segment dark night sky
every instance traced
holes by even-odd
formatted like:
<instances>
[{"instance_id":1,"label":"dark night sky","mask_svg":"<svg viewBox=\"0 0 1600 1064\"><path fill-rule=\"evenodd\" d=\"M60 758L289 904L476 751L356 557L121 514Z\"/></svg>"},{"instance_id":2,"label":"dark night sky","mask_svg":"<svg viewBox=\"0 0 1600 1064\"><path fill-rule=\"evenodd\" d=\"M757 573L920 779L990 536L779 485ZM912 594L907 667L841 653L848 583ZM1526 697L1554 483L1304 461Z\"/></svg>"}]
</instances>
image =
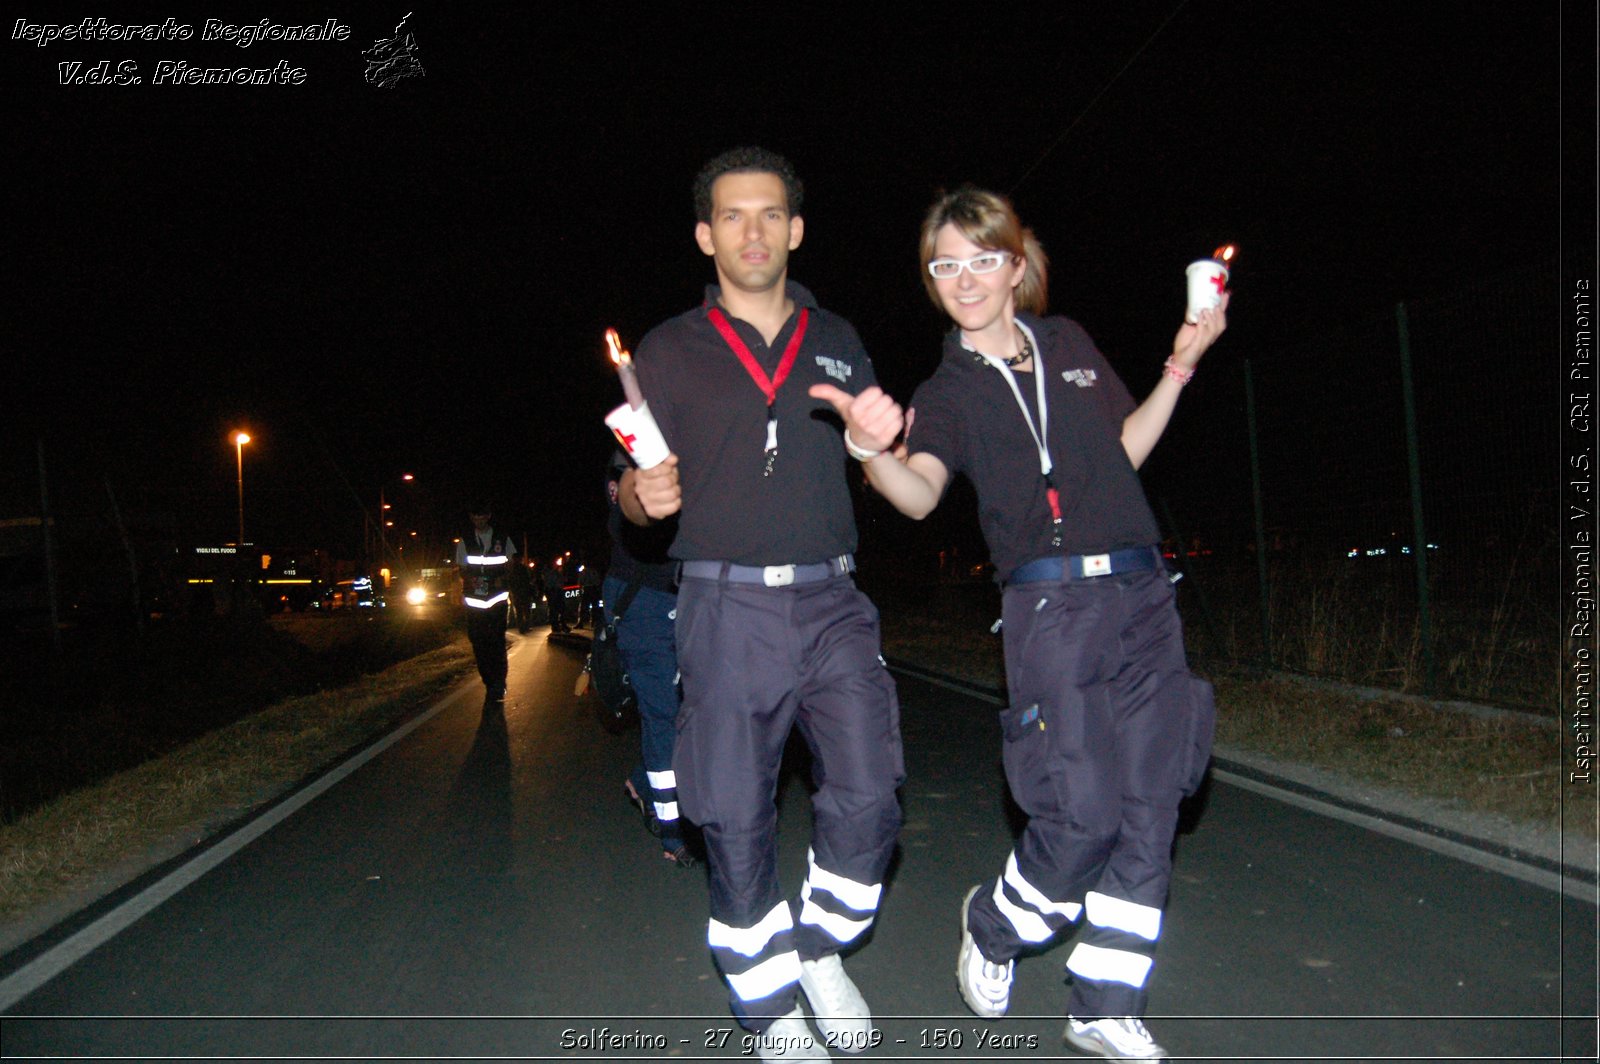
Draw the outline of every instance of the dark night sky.
<instances>
[{"instance_id":1,"label":"dark night sky","mask_svg":"<svg viewBox=\"0 0 1600 1064\"><path fill-rule=\"evenodd\" d=\"M27 506L41 437L64 495L107 476L131 506L174 512L186 539L231 539L235 456L224 435L238 423L258 436L245 453L250 539L336 547L360 534L358 503L411 470L428 505L451 513L470 492L487 489L544 550L590 537L603 512L596 476L610 443L599 417L620 399L600 339L611 324L633 345L650 325L696 302L711 270L692 242L688 182L707 156L752 141L789 154L807 182L807 235L791 273L858 326L886 384L903 398L932 368L940 326L915 273L916 225L937 189L968 180L1009 192L1052 254L1052 309L1081 319L1138 393L1149 386L1180 316L1183 265L1227 239L1242 247L1232 328L1210 362L1227 364L1493 277L1508 264L1553 261L1562 250L1560 119L1593 127L1593 83L1580 78L1562 95L1564 55L1592 64L1593 10L1553 3L1188 3L920 5L915 26L872 4L835 19L804 7L549 5L481 15L462 5L328 3L18 7L11 17L40 22L262 19L293 25L336 18L353 28L348 43L56 42L43 49L8 36L3 69L7 132L6 391L0 474L7 507ZM204 66L302 66L302 86L160 86L149 83L163 58ZM361 52L409 11L425 74L382 91L364 81ZM137 61L140 86L59 86L58 62ZM1203 425L1209 416L1203 396L1179 413ZM1594 251L1586 241L1563 249L1586 263Z\"/></svg>"}]
</instances>

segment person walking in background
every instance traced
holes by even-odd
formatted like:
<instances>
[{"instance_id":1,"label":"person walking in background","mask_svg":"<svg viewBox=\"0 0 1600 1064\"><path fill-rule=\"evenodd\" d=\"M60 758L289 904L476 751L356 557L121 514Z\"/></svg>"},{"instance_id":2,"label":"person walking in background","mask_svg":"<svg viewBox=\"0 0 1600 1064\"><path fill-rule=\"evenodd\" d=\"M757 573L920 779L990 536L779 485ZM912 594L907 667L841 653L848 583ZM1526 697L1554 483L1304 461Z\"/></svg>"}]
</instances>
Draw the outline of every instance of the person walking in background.
<instances>
[{"instance_id":1,"label":"person walking in background","mask_svg":"<svg viewBox=\"0 0 1600 1064\"><path fill-rule=\"evenodd\" d=\"M1160 438L1199 359L1225 329L1228 298L1179 329L1162 374L1147 400L1138 405L1080 325L1064 317L1044 318L1047 257L1004 197L968 187L940 197L925 219L921 236L922 279L931 298L953 321L936 374L916 390L909 416L876 388L853 396L826 385L811 392L834 403L875 488L903 513L919 519L936 508L952 475L965 473L977 490L980 522L1003 592L1004 655L1010 706L1002 713L1004 765L1011 793L1030 820L1000 876L969 891L961 907L958 988L969 1009L987 1019L1007 1013L1016 956L1043 946L1081 917L1086 925L1065 964L1072 979L1065 1040L1078 1049L1114 1059L1161 1059L1167 1055L1141 1022L1171 874L1171 853L1180 799L1199 785L1207 764L1215 713L1209 685L1188 672L1173 588L1156 545L1160 536L1136 472ZM904 424L912 427L899 454L889 450Z\"/></svg>"},{"instance_id":2,"label":"person walking in background","mask_svg":"<svg viewBox=\"0 0 1600 1064\"><path fill-rule=\"evenodd\" d=\"M461 579L468 634L488 701L498 701L504 699L508 667L506 636L508 601L510 597L511 571L516 562L516 549L511 538L491 525L492 509L486 502L475 502L468 507L472 527L456 543L455 562Z\"/></svg>"},{"instance_id":3,"label":"person walking in background","mask_svg":"<svg viewBox=\"0 0 1600 1064\"><path fill-rule=\"evenodd\" d=\"M626 795L654 834L658 834L663 857L683 869L697 864L685 841L672 762L679 705L674 625L676 614L676 563L667 555L677 524L671 519L644 528L624 519L618 504L619 483L630 465L626 456L617 450L608 464L606 486L609 505L608 528L612 543L610 562L602 590L603 624L616 623L618 652L635 696L640 722L641 760L623 784Z\"/></svg>"},{"instance_id":4,"label":"person walking in background","mask_svg":"<svg viewBox=\"0 0 1600 1064\"><path fill-rule=\"evenodd\" d=\"M796 996L802 990L827 1043L851 1052L874 1044L870 1009L838 958L872 926L901 819L896 790L904 775L896 688L881 659L877 612L852 581L856 532L840 433L823 403L807 398L808 385L831 379L852 393L873 384L873 368L853 328L786 277L788 257L803 237L801 184L787 160L751 147L727 152L708 163L695 181L696 241L716 269L702 305L655 328L640 343L635 358L640 384L672 453L660 466L623 473L618 500L627 518L642 525L679 514L670 555L681 562L675 638L684 692L674 764L680 807L703 831L709 863L711 952L730 986L734 1016L753 1032L763 1060L830 1059L810 1033ZM783 750L793 728L799 728L813 754L813 834L805 882L787 899L777 876L775 796Z\"/></svg>"},{"instance_id":5,"label":"person walking in background","mask_svg":"<svg viewBox=\"0 0 1600 1064\"><path fill-rule=\"evenodd\" d=\"M545 568L543 578L543 587L548 607L550 628L552 633L560 633L571 631L565 620L565 582L561 564L562 558L556 557Z\"/></svg>"},{"instance_id":6,"label":"person walking in background","mask_svg":"<svg viewBox=\"0 0 1600 1064\"><path fill-rule=\"evenodd\" d=\"M511 599L511 614L518 632L525 635L531 624L531 615L536 596L532 575L528 567L520 561L511 566L509 576Z\"/></svg>"},{"instance_id":7,"label":"person walking in background","mask_svg":"<svg viewBox=\"0 0 1600 1064\"><path fill-rule=\"evenodd\" d=\"M587 560L579 566L578 579L580 586L579 625L593 630L599 621L601 611L602 591L605 576L596 565Z\"/></svg>"}]
</instances>

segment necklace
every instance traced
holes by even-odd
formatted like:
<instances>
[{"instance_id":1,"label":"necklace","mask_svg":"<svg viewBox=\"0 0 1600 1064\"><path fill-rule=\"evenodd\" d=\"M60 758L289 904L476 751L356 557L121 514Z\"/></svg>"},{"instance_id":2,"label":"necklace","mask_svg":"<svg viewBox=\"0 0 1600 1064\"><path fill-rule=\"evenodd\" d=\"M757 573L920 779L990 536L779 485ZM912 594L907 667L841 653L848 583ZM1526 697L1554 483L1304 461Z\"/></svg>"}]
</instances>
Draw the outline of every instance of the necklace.
<instances>
[{"instance_id":1,"label":"necklace","mask_svg":"<svg viewBox=\"0 0 1600 1064\"><path fill-rule=\"evenodd\" d=\"M1010 368L1014 368L1028 361L1034 354L1031 342L1027 334L1019 327L1017 332L1021 342L1021 352L1013 357L988 356ZM974 350L973 352L980 364L986 360L986 356Z\"/></svg>"},{"instance_id":2,"label":"necklace","mask_svg":"<svg viewBox=\"0 0 1600 1064\"><path fill-rule=\"evenodd\" d=\"M1014 357L1003 359L1006 366L1014 368L1026 362L1033 357L1033 352L1031 346L1024 336L1022 343L1022 348L1020 353Z\"/></svg>"}]
</instances>

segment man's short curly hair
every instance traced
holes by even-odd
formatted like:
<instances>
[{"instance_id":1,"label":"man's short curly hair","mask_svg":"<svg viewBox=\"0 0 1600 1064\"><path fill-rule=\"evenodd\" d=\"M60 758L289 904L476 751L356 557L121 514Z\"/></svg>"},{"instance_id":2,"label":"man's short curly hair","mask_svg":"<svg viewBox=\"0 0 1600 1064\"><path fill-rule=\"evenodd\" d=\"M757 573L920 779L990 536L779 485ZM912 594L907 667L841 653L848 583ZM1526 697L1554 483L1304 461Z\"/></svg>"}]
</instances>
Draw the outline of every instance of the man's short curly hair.
<instances>
[{"instance_id":1,"label":"man's short curly hair","mask_svg":"<svg viewBox=\"0 0 1600 1064\"><path fill-rule=\"evenodd\" d=\"M717 178L732 173L770 173L780 178L785 188L787 209L791 217L802 215L803 186L790 162L779 154L754 146L746 146L732 149L722 153L706 163L695 179L692 191L697 221L710 223L712 210L712 188Z\"/></svg>"}]
</instances>

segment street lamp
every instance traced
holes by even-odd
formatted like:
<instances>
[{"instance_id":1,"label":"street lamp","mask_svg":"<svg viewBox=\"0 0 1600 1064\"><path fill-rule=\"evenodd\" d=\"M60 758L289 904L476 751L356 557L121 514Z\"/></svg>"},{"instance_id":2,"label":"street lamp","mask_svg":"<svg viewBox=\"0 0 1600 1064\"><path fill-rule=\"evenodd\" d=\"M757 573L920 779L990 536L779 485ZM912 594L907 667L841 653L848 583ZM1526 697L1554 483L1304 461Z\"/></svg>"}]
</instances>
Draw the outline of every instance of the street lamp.
<instances>
[{"instance_id":1,"label":"street lamp","mask_svg":"<svg viewBox=\"0 0 1600 1064\"><path fill-rule=\"evenodd\" d=\"M389 505L386 500L386 485L380 485L380 502L378 518L379 552L380 565L386 565L388 561L389 549L387 539L387 529L393 525L388 516ZM404 482L412 482L415 478L413 474L404 473L398 478Z\"/></svg>"},{"instance_id":2,"label":"street lamp","mask_svg":"<svg viewBox=\"0 0 1600 1064\"><path fill-rule=\"evenodd\" d=\"M238 525L238 534L237 545L242 550L244 543L244 526L242 464L242 447L251 441L251 436L240 430L233 435L232 440L236 447L237 471Z\"/></svg>"}]
</instances>

